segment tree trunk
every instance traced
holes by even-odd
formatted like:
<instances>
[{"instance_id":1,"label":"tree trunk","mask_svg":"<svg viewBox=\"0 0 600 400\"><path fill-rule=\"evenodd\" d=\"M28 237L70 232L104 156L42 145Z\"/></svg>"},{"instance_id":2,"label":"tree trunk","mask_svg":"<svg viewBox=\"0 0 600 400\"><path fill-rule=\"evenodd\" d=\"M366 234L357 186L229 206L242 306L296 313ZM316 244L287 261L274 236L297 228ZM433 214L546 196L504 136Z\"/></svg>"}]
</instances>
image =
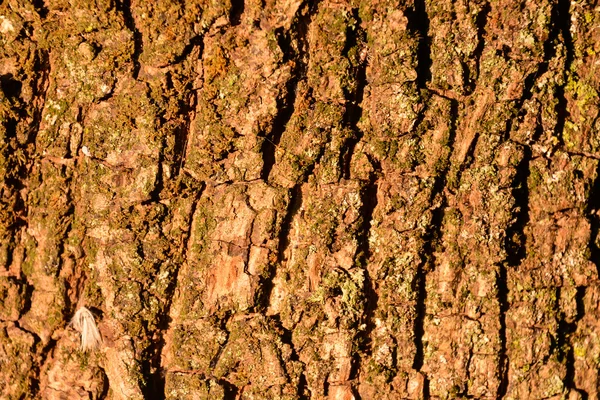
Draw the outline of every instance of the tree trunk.
<instances>
[{"instance_id":1,"label":"tree trunk","mask_svg":"<svg viewBox=\"0 0 600 400\"><path fill-rule=\"evenodd\" d=\"M8 399L421 399L425 398L598 399L600 360L600 214L600 126L598 94L600 89L600 6L597 0L416 0L412 1L372 0L185 0L0 0L0 397ZM103 340L98 350L82 351L80 333L68 322L82 306L92 311Z\"/></svg>"}]
</instances>

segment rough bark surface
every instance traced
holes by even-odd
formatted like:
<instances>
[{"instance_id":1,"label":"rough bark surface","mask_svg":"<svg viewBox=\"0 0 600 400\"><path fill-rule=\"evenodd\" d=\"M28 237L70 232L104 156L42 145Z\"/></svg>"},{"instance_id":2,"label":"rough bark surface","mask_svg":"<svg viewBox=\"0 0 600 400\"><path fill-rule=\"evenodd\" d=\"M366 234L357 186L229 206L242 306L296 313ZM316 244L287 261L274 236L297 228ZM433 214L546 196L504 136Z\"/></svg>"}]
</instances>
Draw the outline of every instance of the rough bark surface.
<instances>
[{"instance_id":1,"label":"rough bark surface","mask_svg":"<svg viewBox=\"0 0 600 400\"><path fill-rule=\"evenodd\" d=\"M413 399L436 398L543 399L598 399L600 363L600 117L600 6L597 0L225 0L0 0L0 397L4 399ZM99 351L82 352L70 319L81 305L93 311L104 341Z\"/></svg>"}]
</instances>

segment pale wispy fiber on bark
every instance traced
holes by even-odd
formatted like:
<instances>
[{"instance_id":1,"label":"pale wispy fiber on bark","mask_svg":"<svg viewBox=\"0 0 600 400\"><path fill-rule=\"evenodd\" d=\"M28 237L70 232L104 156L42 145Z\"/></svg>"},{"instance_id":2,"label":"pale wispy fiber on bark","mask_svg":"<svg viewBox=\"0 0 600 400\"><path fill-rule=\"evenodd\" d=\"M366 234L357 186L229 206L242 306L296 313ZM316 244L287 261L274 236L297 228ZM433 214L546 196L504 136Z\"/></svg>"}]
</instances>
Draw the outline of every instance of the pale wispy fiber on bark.
<instances>
[{"instance_id":1,"label":"pale wispy fiber on bark","mask_svg":"<svg viewBox=\"0 0 600 400\"><path fill-rule=\"evenodd\" d=\"M93 350L99 347L102 340L93 315L86 307L82 307L77 310L71 322L71 326L81 334L81 349L84 351Z\"/></svg>"}]
</instances>

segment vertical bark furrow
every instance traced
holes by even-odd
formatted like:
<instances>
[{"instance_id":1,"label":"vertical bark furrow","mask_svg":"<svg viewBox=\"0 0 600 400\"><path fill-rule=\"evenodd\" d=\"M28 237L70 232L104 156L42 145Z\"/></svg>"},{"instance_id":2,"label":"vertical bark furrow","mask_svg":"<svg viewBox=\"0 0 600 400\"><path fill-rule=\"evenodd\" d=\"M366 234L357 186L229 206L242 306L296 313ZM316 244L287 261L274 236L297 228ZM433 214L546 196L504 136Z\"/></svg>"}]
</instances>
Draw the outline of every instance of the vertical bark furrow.
<instances>
[{"instance_id":1,"label":"vertical bark furrow","mask_svg":"<svg viewBox=\"0 0 600 400\"><path fill-rule=\"evenodd\" d=\"M472 94L476 87L476 82L478 78L480 70L480 63L482 54L485 47L485 35L486 27L491 9L491 5L489 2L485 2L476 17L475 24L477 27L477 44L473 51L474 65L472 73L469 67L464 67L465 71L464 84L466 86L465 95L469 95Z\"/></svg>"},{"instance_id":2,"label":"vertical bark furrow","mask_svg":"<svg viewBox=\"0 0 600 400\"><path fill-rule=\"evenodd\" d=\"M423 89L427 87L427 83L431 80L431 66L432 62L429 36L430 22L428 17L426 0L415 0L413 6L407 9L405 14L408 20L407 28L418 36L418 43L416 51L417 59L417 83L419 88Z\"/></svg>"},{"instance_id":3,"label":"vertical bark furrow","mask_svg":"<svg viewBox=\"0 0 600 400\"><path fill-rule=\"evenodd\" d=\"M141 65L140 62L140 57L143 51L143 40L142 33L136 28L136 21L132 9L131 0L116 0L116 8L122 15L125 25L132 35L132 43L133 47L131 55L132 65L133 63L132 74L133 79L137 79L140 72Z\"/></svg>"},{"instance_id":4,"label":"vertical bark furrow","mask_svg":"<svg viewBox=\"0 0 600 400\"><path fill-rule=\"evenodd\" d=\"M286 94L277 100L277 113L273 122L271 131L262 145L263 161L262 179L268 181L270 173L276 161L276 150L287 125L294 113L299 81L304 80L306 75L310 57L309 44L307 36L312 19L319 6L319 1L303 2L296 12L290 32L283 33L283 29L276 30L278 44L283 54L283 60L294 63L290 73L291 77L286 84Z\"/></svg>"}]
</instances>

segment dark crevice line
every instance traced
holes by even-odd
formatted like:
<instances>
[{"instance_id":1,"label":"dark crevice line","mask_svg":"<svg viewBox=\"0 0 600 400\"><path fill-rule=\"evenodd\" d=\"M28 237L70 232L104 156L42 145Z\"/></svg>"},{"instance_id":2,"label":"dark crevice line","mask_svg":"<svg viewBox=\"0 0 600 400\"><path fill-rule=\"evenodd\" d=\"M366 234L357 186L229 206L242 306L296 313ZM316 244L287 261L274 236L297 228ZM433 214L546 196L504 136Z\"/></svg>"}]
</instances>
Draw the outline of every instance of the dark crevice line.
<instances>
[{"instance_id":1,"label":"dark crevice line","mask_svg":"<svg viewBox=\"0 0 600 400\"><path fill-rule=\"evenodd\" d=\"M429 255L433 254L433 242L437 234L441 229L443 214L443 207L441 204L434 212L429 228L425 237L424 236L425 244L423 250L424 257L418 265L415 278L413 282L413 289L417 296L415 307L416 314L413 328L414 334L415 356L412 368L418 371L420 371L424 363L424 346L423 341L426 312L426 300L427 296L426 287L426 278L428 265L434 262Z\"/></svg>"},{"instance_id":2,"label":"dark crevice line","mask_svg":"<svg viewBox=\"0 0 600 400\"><path fill-rule=\"evenodd\" d=\"M571 22L570 7L570 0L559 0L553 11L552 22L557 32L556 37L560 33L566 50L564 67L563 68L563 82L562 86L557 87L555 94L557 99L555 110L557 114L557 122L555 127L554 136L559 139L561 145L564 147L563 131L569 115L567 107L567 100L565 96L565 87L570 74L570 70L574 54L573 44L570 29Z\"/></svg>"},{"instance_id":3,"label":"dark crevice line","mask_svg":"<svg viewBox=\"0 0 600 400\"><path fill-rule=\"evenodd\" d=\"M416 81L419 88L426 89L428 83L431 79L431 67L432 63L429 33L429 29L430 23L426 8L425 0L414 0L414 6L406 10L405 15L408 20L407 28L416 35L418 36L418 44L416 52L417 58L417 77Z\"/></svg>"},{"instance_id":4,"label":"dark crevice line","mask_svg":"<svg viewBox=\"0 0 600 400\"><path fill-rule=\"evenodd\" d=\"M472 56L475 62L475 72L474 76L467 74L465 81L466 90L464 95L468 95L472 94L476 87L476 82L480 73L480 61L485 45L485 31L489 14L491 10L491 6L489 2L486 2L478 14L475 21L477 28L477 44Z\"/></svg>"},{"instance_id":5,"label":"dark crevice line","mask_svg":"<svg viewBox=\"0 0 600 400\"><path fill-rule=\"evenodd\" d=\"M506 266L501 264L498 269L498 274L496 278L496 284L498 293L499 311L499 332L500 346L497 368L497 375L499 379L499 383L496 395L497 399L501 399L506 395L508 388L508 357L507 350L506 327L506 314L509 309L508 292L508 279Z\"/></svg>"},{"instance_id":6,"label":"dark crevice line","mask_svg":"<svg viewBox=\"0 0 600 400\"><path fill-rule=\"evenodd\" d=\"M467 358L464 369L466 375L463 383L458 385L454 386L457 390L457 397L462 399L466 399L475 398L471 395L469 395L469 388L472 382L471 377L471 367L473 359L475 355L472 347L470 347L468 353Z\"/></svg>"},{"instance_id":7,"label":"dark crevice line","mask_svg":"<svg viewBox=\"0 0 600 400\"><path fill-rule=\"evenodd\" d=\"M557 354L558 360L565 364L566 370L564 381L566 387L573 386L574 370L572 367L573 356L572 351L572 346L570 346L568 337L576 330L576 322L568 322L564 313L560 308L560 299L563 288L558 286L555 290L555 300L553 309L557 319L558 325L556 332L556 336L552 338L550 346L550 354Z\"/></svg>"},{"instance_id":8,"label":"dark crevice line","mask_svg":"<svg viewBox=\"0 0 600 400\"><path fill-rule=\"evenodd\" d=\"M226 333L225 337L223 340L222 344L219 345L219 348L214 356L210 361L209 366L211 370L214 370L217 366L220 359L228 343L230 336L230 332L227 326L231 318L231 312L227 312L224 318L219 319L219 327L222 331Z\"/></svg>"},{"instance_id":9,"label":"dark crevice line","mask_svg":"<svg viewBox=\"0 0 600 400\"><path fill-rule=\"evenodd\" d=\"M508 268L515 268L519 266L526 255L526 237L524 230L529 221L529 196L528 179L530 172L530 163L532 159L532 152L531 147L525 145L523 158L517 167L517 171L512 184L512 195L515 200L514 211L514 222L506 229L505 246L507 254L506 261L499 266L499 273L497 279L498 297L500 309L500 329L499 333L501 346L498 367L498 374L500 381L496 398L502 399L506 394L508 389L508 372L509 364L506 339L506 313L509 309L507 276ZM570 50L569 20L561 20L568 16L568 1L560 0L558 4L553 7L549 27L550 31L548 37L543 46L544 52L543 61L538 64L536 71L531 73L525 78L523 94L515 104L516 118L523 118L526 112L522 107L525 102L533 97L533 93L537 79L548 71L550 62L557 55L556 44L561 33L567 49L567 58L566 65L570 64L572 49ZM563 88L558 88L556 92L558 103L556 107L557 115L557 124L555 128L555 136L561 138L567 114ZM508 141L512 128L512 119L508 119L504 139ZM539 123L532 139L533 143L542 136L542 128Z\"/></svg>"},{"instance_id":10,"label":"dark crevice line","mask_svg":"<svg viewBox=\"0 0 600 400\"><path fill-rule=\"evenodd\" d=\"M149 373L149 367L153 367L156 372L146 375L147 383L145 390L145 396L149 399L165 399L165 376L161 365L162 357L162 353L165 343L164 337L166 332L170 329L171 319L169 315L177 286L179 273L181 268L187 261L187 251L189 241L193 227L193 220L197 207L199 201L206 186L202 185L199 187L191 189L194 191L194 198L191 205L188 223L188 232L183 238L180 248L183 250L182 258L180 263L175 263L172 272L169 274L171 278L169 283L165 291L166 302L162 311L159 315L159 320L157 325L159 330L157 339L152 350L152 364L147 367Z\"/></svg>"},{"instance_id":11,"label":"dark crevice line","mask_svg":"<svg viewBox=\"0 0 600 400\"><path fill-rule=\"evenodd\" d=\"M308 384L306 376L304 372L302 372L299 378L299 382L298 386L297 391L298 400L310 400L311 398L310 394L306 392L308 392Z\"/></svg>"},{"instance_id":12,"label":"dark crevice line","mask_svg":"<svg viewBox=\"0 0 600 400\"><path fill-rule=\"evenodd\" d=\"M353 132L353 136L347 140L340 153L340 162L342 176L346 179L351 179L351 162L356 146L365 134L357 127L363 112L362 104L367 83L366 72L367 62L366 58L357 64L353 71L356 79L356 87L353 93L346 94L346 106L343 118L343 124ZM356 28L347 32L346 46L360 46L360 43L366 41L366 33L361 27L361 20L358 14L358 9L354 9L353 12L356 23Z\"/></svg>"},{"instance_id":13,"label":"dark crevice line","mask_svg":"<svg viewBox=\"0 0 600 400\"><path fill-rule=\"evenodd\" d=\"M6 259L4 269L9 270L14 258L13 253L17 247L18 237L18 233L27 226L27 221L26 217L27 211L25 202L20 193L24 186L19 175L21 168L18 161L14 159L15 150L17 150L14 145L9 145L4 148L2 156L5 158L7 166L6 173L3 177L4 184L0 188L0 199L2 208L13 211L5 216L8 221L6 242L8 247L5 249ZM5 135L4 140L5 143L17 143L17 118L9 117L4 122Z\"/></svg>"},{"instance_id":14,"label":"dark crevice line","mask_svg":"<svg viewBox=\"0 0 600 400\"><path fill-rule=\"evenodd\" d=\"M307 70L308 46L307 32L314 14L318 7L319 1L307 1L300 7L289 32L284 32L283 28L276 29L275 33L278 44L283 54L283 61L295 60L294 67L291 72L291 77L286 84L285 95L277 99L277 113L273 122L271 131L261 145L261 151L263 155L263 167L261 173L261 179L268 181L270 173L275 163L275 152L288 123L294 113L297 87L300 80L304 79Z\"/></svg>"},{"instance_id":15,"label":"dark crevice line","mask_svg":"<svg viewBox=\"0 0 600 400\"><path fill-rule=\"evenodd\" d=\"M40 77L35 81L34 97L42 100L37 108L33 110L31 122L24 143L20 143L27 160L23 165L15 159L14 154L9 154L7 170L11 171L10 175L5 178L6 189L14 194L13 211L15 215L28 215L27 203L21 194L21 189L28 186L27 181L31 179L34 162L31 161L36 154L35 143L41 122L49 84L50 66L48 51L41 50L34 53L34 69ZM35 356L40 358L29 373L31 385L29 394L34 398L39 394L40 386L40 371L49 351L54 347L56 341L52 339L43 347L41 338L34 332L25 329L16 321L16 326L32 335L34 342ZM33 293L35 289L34 285L30 284L26 277L21 276L20 280L22 284L21 289L25 292L23 308L20 313L20 317L26 314L31 310ZM17 136L17 120L8 119L5 123L7 139L12 135L15 144L21 142ZM11 233L13 237L27 228L26 219L18 219L11 225ZM37 104L36 100L30 104ZM16 110L18 114L22 110Z\"/></svg>"},{"instance_id":16,"label":"dark crevice line","mask_svg":"<svg viewBox=\"0 0 600 400\"><path fill-rule=\"evenodd\" d=\"M276 161L275 153L286 127L294 112L294 106L296 94L296 90L298 82L297 77L293 77L286 85L286 94L284 98L277 99L277 106L278 112L274 119L272 129L270 133L263 142L261 147L261 151L263 155L263 167L261 173L261 179L267 182L271 171ZM293 71L293 76L298 72Z\"/></svg>"},{"instance_id":17,"label":"dark crevice line","mask_svg":"<svg viewBox=\"0 0 600 400\"><path fill-rule=\"evenodd\" d=\"M353 353L354 360L350 377L351 381L355 379L360 369L362 357L371 355L371 335L375 328L375 312L378 306L379 297L375 289L375 284L372 277L368 273L367 265L371 256L371 251L369 238L371 229L373 224L373 215L378 203L377 195L378 191L377 179L381 171L381 166L374 162L375 171L371 173L369 181L365 183L360 192L361 203L362 203L359 213L361 220L356 239L358 244L354 258L364 271L364 299L365 297L364 309L361 324L365 324L365 328L357 333L355 340L358 344L358 350Z\"/></svg>"},{"instance_id":18,"label":"dark crevice line","mask_svg":"<svg viewBox=\"0 0 600 400\"><path fill-rule=\"evenodd\" d=\"M173 175L181 179L182 174L185 164L190 137L190 132L192 121L195 116L195 109L197 102L197 95L195 91L188 97L187 105L183 105L183 115L184 123L177 128L174 133L175 137L175 141L173 149L173 154L175 155Z\"/></svg>"},{"instance_id":19,"label":"dark crevice line","mask_svg":"<svg viewBox=\"0 0 600 400\"><path fill-rule=\"evenodd\" d=\"M105 368L101 367L102 366L97 366L98 369L103 376L103 381L102 392L98 395L98 400L104 400L108 398L108 395L110 387L110 383L107 375L106 374Z\"/></svg>"},{"instance_id":20,"label":"dark crevice line","mask_svg":"<svg viewBox=\"0 0 600 400\"><path fill-rule=\"evenodd\" d=\"M458 170L457 176L456 183L459 184L462 174L470 168L475 160L475 153L480 136L479 131L476 131L470 144L465 154L464 160L460 165L459 172Z\"/></svg>"},{"instance_id":21,"label":"dark crevice line","mask_svg":"<svg viewBox=\"0 0 600 400\"><path fill-rule=\"evenodd\" d=\"M235 26L240 24L241 21L241 17L243 13L245 8L245 4L244 0L231 0L231 5L229 13L229 18L231 26Z\"/></svg>"},{"instance_id":22,"label":"dark crevice line","mask_svg":"<svg viewBox=\"0 0 600 400\"><path fill-rule=\"evenodd\" d=\"M565 72L567 73L571 66L574 56L574 49L572 37L570 31L571 25L570 0L558 0L558 3L556 7L556 17L552 24L556 24L562 37L566 49Z\"/></svg>"},{"instance_id":23,"label":"dark crevice line","mask_svg":"<svg viewBox=\"0 0 600 400\"><path fill-rule=\"evenodd\" d=\"M302 202L302 184L300 183L289 190L290 200L285 214L282 220L280 229L278 233L278 239L277 258L275 263L270 265L266 276L261 278L260 286L261 291L256 305L262 310L266 310L268 308L272 291L274 286L273 279L277 266L282 264L285 260L285 253L290 243L289 236L291 231L291 227L294 217L300 209Z\"/></svg>"},{"instance_id":24,"label":"dark crevice line","mask_svg":"<svg viewBox=\"0 0 600 400\"><path fill-rule=\"evenodd\" d=\"M164 171L163 166L165 159L165 152L166 144L164 139L160 145L158 153L158 157L156 161L157 165L157 171L156 178L154 184L154 188L150 191L148 195L148 199L141 202L142 205L154 204L158 203L161 199L161 194L165 188Z\"/></svg>"},{"instance_id":25,"label":"dark crevice line","mask_svg":"<svg viewBox=\"0 0 600 400\"><path fill-rule=\"evenodd\" d=\"M429 204L434 204L439 198L439 203L436 208L432 210L432 214L431 221L427 230L423 236L423 257L417 268L415 279L413 282L413 289L417 295L415 307L416 315L413 328L414 334L415 356L413 363L413 369L420 371L423 366L424 360L424 347L423 340L425 324L426 310L426 300L427 296L426 287L426 280L427 274L435 265L435 257L434 253L437 242L442 232L446 200L444 193L447 183L447 177L451 164L448 158L443 168L438 174L435 179L434 185L429 200ZM455 143L459 113L459 103L455 100L449 100L450 104L450 119L448 141L447 148L453 149ZM425 377L425 390L428 391L428 381Z\"/></svg>"},{"instance_id":26,"label":"dark crevice line","mask_svg":"<svg viewBox=\"0 0 600 400\"><path fill-rule=\"evenodd\" d=\"M36 398L40 391L40 381L41 383L40 375L43 362L46 358L47 352L56 345L56 339L50 339L48 343L44 346L40 337L36 333L25 328L21 325L19 320L13 321L14 325L20 330L27 333L33 337L33 344L34 354L32 355L34 359L39 357L28 372L29 386L29 392L30 398ZM31 305L31 291L25 301L29 302L29 308Z\"/></svg>"},{"instance_id":27,"label":"dark crevice line","mask_svg":"<svg viewBox=\"0 0 600 400\"><path fill-rule=\"evenodd\" d=\"M500 381L496 398L502 398L506 395L508 388L508 370L509 364L506 339L506 313L509 309L508 294L509 290L507 280L508 268L515 268L519 266L526 255L527 242L524 230L529 221L529 196L528 179L530 172L530 163L532 159L532 151L530 146L523 146L523 157L518 166L512 185L512 195L515 200L515 204L513 208L514 220L506 230L505 247L507 254L505 262L500 265L497 279L498 297L500 312L499 316L500 328L499 333L501 346L498 367L498 374ZM525 78L523 94L515 103L516 118L523 118L526 112L523 108L524 103L533 97L533 93L537 79L548 71L550 62L556 55L556 44L560 31L560 22L559 14L564 14L560 4L553 8L549 27L550 31L548 37L543 46L544 53L543 61L538 64L537 69ZM559 112L555 134L562 132L566 115ZM512 129L513 119L508 119L503 139L508 140ZM542 136L542 128L539 123L532 138L534 143ZM560 88L557 94L559 98L557 110L566 108L560 99L563 92Z\"/></svg>"},{"instance_id":28,"label":"dark crevice line","mask_svg":"<svg viewBox=\"0 0 600 400\"><path fill-rule=\"evenodd\" d=\"M42 350L38 352L39 356L34 368L35 368L37 377L36 379L37 383L36 386L38 395L40 389L39 385L41 381L40 376L42 370L43 370L49 355L50 355L56 346L58 341L57 339L50 338L47 344L40 349ZM41 345L41 342L38 343Z\"/></svg>"},{"instance_id":29,"label":"dark crevice line","mask_svg":"<svg viewBox=\"0 0 600 400\"><path fill-rule=\"evenodd\" d=\"M143 41L141 32L137 29L134 17L133 16L131 6L131 0L115 0L116 9L123 15L125 26L132 32L134 48L131 56L133 65L132 75L134 79L137 79L140 69L140 65L139 58L143 50Z\"/></svg>"},{"instance_id":30,"label":"dark crevice line","mask_svg":"<svg viewBox=\"0 0 600 400\"><path fill-rule=\"evenodd\" d=\"M515 202L513 209L514 220L507 228L505 238L506 260L507 267L518 267L526 255L526 237L524 230L529 220L529 195L528 178L530 174L530 164L532 157L532 152L531 147L527 146L523 148L523 157L516 168L516 173L512 183L512 196Z\"/></svg>"},{"instance_id":31,"label":"dark crevice line","mask_svg":"<svg viewBox=\"0 0 600 400\"><path fill-rule=\"evenodd\" d=\"M43 100L38 108L33 111L33 122L31 125L27 135L27 142L35 145L35 141L37 137L42 119L43 112L46 101L47 92L50 80L50 55L48 51L41 50L36 52L34 69L40 77L36 82L37 84L35 90L35 97L41 98ZM29 176L29 170L23 175L25 176ZM32 162L29 167L34 166Z\"/></svg>"},{"instance_id":32,"label":"dark crevice line","mask_svg":"<svg viewBox=\"0 0 600 400\"><path fill-rule=\"evenodd\" d=\"M75 214L75 202L72 195L75 184L72 178L68 178L65 182L68 188L65 192L67 199L67 208L61 218L70 220L61 236L61 239L58 244L58 255L59 265L55 274L56 277L59 277L66 258L68 257L65 244L73 227L73 222ZM70 284L68 279L65 279L63 297L64 304L63 315L67 313L70 315L75 312L75 306L77 305L79 293L77 289L75 292L77 298L70 299L69 294ZM63 167L63 172L67 172L66 167Z\"/></svg>"},{"instance_id":33,"label":"dark crevice line","mask_svg":"<svg viewBox=\"0 0 600 400\"><path fill-rule=\"evenodd\" d=\"M11 73L7 73L9 74L0 75L0 88L6 98L11 99L9 100L17 99L20 97L22 89L22 82L14 78L14 77Z\"/></svg>"},{"instance_id":34,"label":"dark crevice line","mask_svg":"<svg viewBox=\"0 0 600 400\"><path fill-rule=\"evenodd\" d=\"M189 94L186 101L180 104L180 114L184 122L175 131L175 142L173 152L175 156L174 169L174 176L181 178L182 169L184 168L190 136L190 132L192 121L195 116L195 112L198 102L198 91L193 89L193 84L191 81L185 86L185 90L189 90ZM197 59L202 59L204 51L204 35L200 35L191 40L189 45L185 48L181 55L181 59L174 62L179 63L188 57L195 48L198 48L198 55Z\"/></svg>"},{"instance_id":35,"label":"dark crevice line","mask_svg":"<svg viewBox=\"0 0 600 400\"><path fill-rule=\"evenodd\" d=\"M523 107L524 102L533 97L533 93L537 79L543 75L548 71L551 60L557 56L556 45L562 30L566 29L569 33L568 24L567 28L563 28L564 21L561 21L561 16L565 13L564 9L561 13L561 5L557 4L552 8L549 26L549 34L543 45L543 59L537 66L536 70L525 77L524 84L523 95L514 103L519 117L523 117L526 111ZM558 121L554 132L561 134L564 126L566 116L566 112L564 96L564 88L557 88L558 103L556 107ZM569 67L572 56L572 43L569 51L570 34L562 32L563 40L567 49L567 56L564 77L566 79L567 70ZM511 125L506 128L506 139L510 133ZM510 119L508 124L513 124ZM569 39L563 39L566 35ZM538 138L542 135L537 135Z\"/></svg>"},{"instance_id":36,"label":"dark crevice line","mask_svg":"<svg viewBox=\"0 0 600 400\"><path fill-rule=\"evenodd\" d=\"M175 57L175 59L168 65L175 65L180 63L186 60L191 53L195 48L199 47L199 59L203 58L202 57L204 46L204 34L193 37L183 49L179 55Z\"/></svg>"},{"instance_id":37,"label":"dark crevice line","mask_svg":"<svg viewBox=\"0 0 600 400\"><path fill-rule=\"evenodd\" d=\"M142 367L146 380L146 384L143 389L146 398L161 399L165 397L165 377L161 368L161 361L162 353L165 343L164 337L169 328L170 322L170 311L177 283L177 279L182 263L186 263L187 246L191 233L193 218L197 204L205 188L204 183L191 182L191 186L186 186L182 181L181 170L183 166L189 135L189 130L197 99L197 94L192 87L192 83L188 82L184 89L187 93L186 100L179 103L178 115L183 122L177 125L174 129L175 143L170 152L174 156L167 156L166 138L161 145L161 150L157 161L158 165L157 180L148 200L141 204L150 204L157 203L161 200L161 196L165 190L165 179L163 175L163 163L168 162L175 166L173 173L179 177L176 181L177 190L188 191L194 198L192 202L189 219L189 230L183 240L181 245L175 244L176 248L183 249L182 261L173 263L170 280L165 291L166 299L162 310L157 313L158 324L154 331L149 331L147 335L155 335L157 339L153 340L142 361ZM178 63L184 61L199 46L198 59L203 52L203 35L198 35L190 41L181 54L174 62ZM159 125L164 126L168 124L163 115L159 117ZM172 89L170 75L167 74L168 89ZM139 255L144 258L143 254Z\"/></svg>"},{"instance_id":38,"label":"dark crevice line","mask_svg":"<svg viewBox=\"0 0 600 400\"><path fill-rule=\"evenodd\" d=\"M596 265L597 273L597 278L600 277L600 247L598 246L600 230L600 218L598 213L600 212L600 161L597 160L596 175L590 191L586 213L586 216L590 224L590 237L588 245L590 252L590 260Z\"/></svg>"},{"instance_id":39,"label":"dark crevice line","mask_svg":"<svg viewBox=\"0 0 600 400\"><path fill-rule=\"evenodd\" d=\"M558 346L557 350L565 363L566 370L565 377L563 382L565 387L578 393L584 399L588 398L588 394L584 391L576 387L575 382L575 364L574 347L569 338L576 332L578 322L584 315L585 311L584 307L585 287L581 286L576 288L576 316L572 322L567 322L562 312L559 312L560 317L558 325Z\"/></svg>"},{"instance_id":40,"label":"dark crevice line","mask_svg":"<svg viewBox=\"0 0 600 400\"><path fill-rule=\"evenodd\" d=\"M295 362L300 362L299 357L294 344L293 339L293 330L288 329L283 326L281 319L279 315L274 315L269 317L270 318L278 330L283 333L279 335L282 343L288 345L291 350L291 353L288 360ZM302 374L299 379L298 383L297 392L298 397L301 398L305 397L304 394L307 384L306 380L306 376ZM289 381L292 381L285 361L282 358L280 353L279 355L279 359L282 365L285 374Z\"/></svg>"},{"instance_id":41,"label":"dark crevice line","mask_svg":"<svg viewBox=\"0 0 600 400\"><path fill-rule=\"evenodd\" d=\"M16 159L15 154L19 147L23 148L28 161L32 159L35 150L33 146L27 146L30 144L34 145L41 122L48 85L50 71L49 54L45 51L37 51L34 56L35 69L39 74L39 78L36 82L34 97L42 99L39 107L34 109L32 115L32 121L26 136L25 143L19 145L20 141L17 134L18 120L13 118L7 118L4 123L5 131L5 142L12 143L5 154L7 161L7 169L8 173L4 178L5 186L0 190L10 192L3 196L11 199L9 206L12 210L13 216L13 221L9 227L10 235L13 239L27 226L27 220L24 216L28 213L27 203L21 194L21 190L28 186L26 182L32 174L33 162L22 164ZM27 295L25 297L26 301L20 315L26 314L31 309L31 298L34 288L21 276L22 286ZM9 255L7 261L12 262L12 253L16 247L16 242L12 240L13 244L8 249ZM21 110L15 110L19 115Z\"/></svg>"},{"instance_id":42,"label":"dark crevice line","mask_svg":"<svg viewBox=\"0 0 600 400\"><path fill-rule=\"evenodd\" d=\"M224 379L219 379L218 378L217 383L222 386L224 391L223 398L225 400L235 400L239 398L238 396L240 391L240 389L236 386L230 382Z\"/></svg>"},{"instance_id":43,"label":"dark crevice line","mask_svg":"<svg viewBox=\"0 0 600 400\"><path fill-rule=\"evenodd\" d=\"M32 0L32 3L38 13L42 19L46 17L48 13L48 10L45 4L45 0ZM2 1L0 1L0 4L2 4Z\"/></svg>"},{"instance_id":44,"label":"dark crevice line","mask_svg":"<svg viewBox=\"0 0 600 400\"><path fill-rule=\"evenodd\" d=\"M530 146L524 146L523 158L517 167L517 171L512 184L512 195L515 200L514 211L514 222L506 229L505 246L507 254L506 261L500 265L497 279L498 297L500 309L500 329L499 333L501 346L498 367L498 374L500 381L496 398L502 398L506 395L508 388L508 372L509 364L506 339L506 313L509 309L507 276L508 268L515 268L519 266L526 255L526 237L524 230L529 221L529 196L528 179L530 172L530 163L532 159L532 151ZM526 112L523 108L525 102L533 97L533 93L537 79L548 71L550 62L557 55L556 44L561 30L565 46L569 48L570 37L568 33L568 27L569 21L561 21L568 13L568 1L565 13L565 2L561 0L562 4L555 5L552 11L549 27L550 31L548 37L543 46L544 52L544 59L538 64L537 69L526 77L522 97L515 102L516 118L523 118ZM555 136L560 138L566 118L566 105L564 99L564 88L558 88L556 94L558 98L557 111L558 120L555 129ZM505 130L504 139L508 141L512 128L512 119L509 119ZM542 136L542 127L538 125L531 141L535 142ZM569 64L571 56L567 56L567 64Z\"/></svg>"},{"instance_id":45,"label":"dark crevice line","mask_svg":"<svg viewBox=\"0 0 600 400\"><path fill-rule=\"evenodd\" d=\"M373 279L368 272L367 265L371 256L369 237L373 221L373 214L377 205L377 197L378 189L377 180L381 172L381 166L377 160L369 158L373 168L368 180L363 185L360 191L361 205L359 212L361 220L356 240L358 244L354 258L364 271L364 289L365 303L361 322L365 324L365 329L357 333L355 340L359 343L358 350L352 353L353 361L349 378L354 381L360 370L362 356L370 354L371 345L370 340L371 334L375 328L375 312L377 308L378 298ZM354 64L353 72L356 84L353 93L345 93L346 106L342 121L344 126L348 128L353 134L346 142L340 152L340 177L351 180L351 161L356 147L363 137L365 133L357 126L363 113L362 104L367 83L366 74L367 63L366 59L349 60ZM366 41L366 32L361 27L361 21L358 9L352 9L352 15L355 21L355 28L346 30L346 42L342 52L347 58L351 48L356 47L360 48ZM353 385L353 391L356 398L360 400L360 395Z\"/></svg>"},{"instance_id":46,"label":"dark crevice line","mask_svg":"<svg viewBox=\"0 0 600 400\"><path fill-rule=\"evenodd\" d=\"M506 253L506 261L498 266L498 274L496 278L497 293L499 305L499 322L500 326L499 333L500 345L497 372L500 382L497 392L497 398L501 399L506 395L508 388L508 373L509 363L507 343L507 332L506 315L510 307L508 280L508 269L518 267L526 255L527 242L524 230L529 221L529 195L528 178L530 174L530 164L532 157L532 149L527 145L523 150L523 157L517 166L515 176L511 185L514 201L513 212L514 218L512 223L507 227L504 246ZM510 120L507 124L505 137L509 135L512 125ZM538 125L534 140L541 132L541 127Z\"/></svg>"},{"instance_id":47,"label":"dark crevice line","mask_svg":"<svg viewBox=\"0 0 600 400\"><path fill-rule=\"evenodd\" d=\"M278 250L277 259L278 263L282 262L284 258L284 254L289 245L289 236L291 229L291 225L294 217L300 209L302 202L302 195L301 184L299 184L290 190L290 202L288 206L287 212L284 216L279 234Z\"/></svg>"}]
</instances>

